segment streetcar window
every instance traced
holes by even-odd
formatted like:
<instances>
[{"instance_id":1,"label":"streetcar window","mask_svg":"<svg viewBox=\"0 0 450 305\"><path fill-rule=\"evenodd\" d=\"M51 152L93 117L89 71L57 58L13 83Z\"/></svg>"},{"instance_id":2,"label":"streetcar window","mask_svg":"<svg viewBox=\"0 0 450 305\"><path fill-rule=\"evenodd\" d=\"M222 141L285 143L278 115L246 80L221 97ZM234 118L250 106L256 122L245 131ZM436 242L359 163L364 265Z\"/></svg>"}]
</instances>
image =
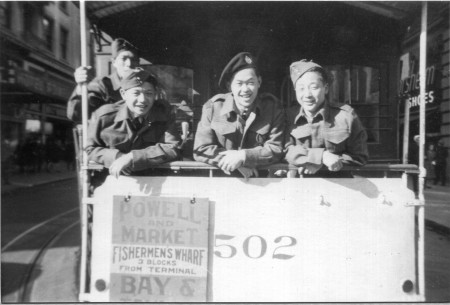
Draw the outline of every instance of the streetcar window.
<instances>
[{"instance_id":1,"label":"streetcar window","mask_svg":"<svg viewBox=\"0 0 450 305\"><path fill-rule=\"evenodd\" d=\"M368 143L378 143L380 139L381 121L383 117L381 113L380 104L380 82L381 80L380 69L367 66L353 66L336 65L327 67L327 69L332 76L333 82L330 87L329 96L329 100L331 101L349 104L353 107L360 118L365 128L368 135Z\"/></svg>"},{"instance_id":2,"label":"streetcar window","mask_svg":"<svg viewBox=\"0 0 450 305\"><path fill-rule=\"evenodd\" d=\"M193 114L192 108L193 102L193 97L196 92L193 88L193 70L188 68L166 65L142 65L143 68L157 76L160 86L159 98L165 99L171 104L176 115L177 127L181 133L182 127L182 122L187 122L190 126L190 131L192 134Z\"/></svg>"}]
</instances>

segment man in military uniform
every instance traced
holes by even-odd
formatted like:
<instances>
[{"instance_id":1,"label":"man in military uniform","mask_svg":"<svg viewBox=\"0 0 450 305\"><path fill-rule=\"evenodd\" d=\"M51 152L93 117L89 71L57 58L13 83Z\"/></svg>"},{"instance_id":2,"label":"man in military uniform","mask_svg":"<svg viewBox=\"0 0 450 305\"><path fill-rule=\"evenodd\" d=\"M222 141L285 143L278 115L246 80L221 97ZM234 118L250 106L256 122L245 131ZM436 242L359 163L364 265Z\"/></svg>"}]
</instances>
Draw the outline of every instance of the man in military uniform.
<instances>
[{"instance_id":1,"label":"man in military uniform","mask_svg":"<svg viewBox=\"0 0 450 305\"><path fill-rule=\"evenodd\" d=\"M121 79L125 73L135 68L139 65L139 56L137 48L123 38L118 38L113 41L111 46L112 58L112 65L115 69L109 76L93 78L93 70L91 66L86 67L82 66L76 69L74 75L77 85L69 99L67 109L67 117L76 123L80 123L82 119L81 102L81 84L88 82L88 115L90 116L93 111L105 104L114 103L121 100L120 87L120 83Z\"/></svg>"},{"instance_id":2,"label":"man in military uniform","mask_svg":"<svg viewBox=\"0 0 450 305\"><path fill-rule=\"evenodd\" d=\"M194 142L194 156L195 160L207 163L218 167L227 174L237 170L246 178L258 175L257 167L277 162L282 157L283 143L283 133L285 125L285 116L281 103L269 96L263 100L257 95L261 84L261 77L258 72L254 57L249 53L244 52L236 55L227 65L223 71L219 81L219 86L228 88L229 93L216 95L206 102L203 107L201 120L198 125Z\"/></svg>"},{"instance_id":3,"label":"man in military uniform","mask_svg":"<svg viewBox=\"0 0 450 305\"><path fill-rule=\"evenodd\" d=\"M120 83L120 90L123 100L112 104L103 105L93 113L89 124L87 152L90 160L101 164L108 168L111 175L117 177L121 174L132 174L149 168L154 165L178 159L179 153L178 145L180 141L175 122L175 117L168 102L156 99L158 86L155 78L142 69L136 69L124 75Z\"/></svg>"},{"instance_id":4,"label":"man in military uniform","mask_svg":"<svg viewBox=\"0 0 450 305\"><path fill-rule=\"evenodd\" d=\"M315 174L323 165L331 172L337 172L341 170L344 164L364 165L368 160L367 135L357 115L349 105L330 103L327 98L330 80L325 70L319 65L313 62L303 60L290 64L290 76L295 89L298 104L288 111L288 130L285 148L286 154L285 159L291 164L297 166L299 174ZM328 176L343 176L342 174L334 175L329 173Z\"/></svg>"}]
</instances>

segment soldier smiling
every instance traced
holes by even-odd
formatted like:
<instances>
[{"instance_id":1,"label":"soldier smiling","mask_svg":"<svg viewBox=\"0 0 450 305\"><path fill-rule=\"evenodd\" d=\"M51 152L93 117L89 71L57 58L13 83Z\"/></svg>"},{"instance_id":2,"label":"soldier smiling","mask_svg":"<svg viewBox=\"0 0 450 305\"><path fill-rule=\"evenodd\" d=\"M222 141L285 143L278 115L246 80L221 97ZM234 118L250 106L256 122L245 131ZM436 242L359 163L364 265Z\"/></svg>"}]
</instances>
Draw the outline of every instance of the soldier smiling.
<instances>
[{"instance_id":1,"label":"soldier smiling","mask_svg":"<svg viewBox=\"0 0 450 305\"><path fill-rule=\"evenodd\" d=\"M263 99L258 95L262 80L257 68L255 59L250 53L242 52L233 57L223 71L219 81L219 86L227 88L229 92L225 94L219 94L213 97L204 104L201 118L197 130L194 143L194 156L195 160L207 163L218 167L228 175L237 170L246 178L258 175L257 167L277 162L282 156L284 120L284 111L280 103L275 99L269 96Z\"/></svg>"}]
</instances>

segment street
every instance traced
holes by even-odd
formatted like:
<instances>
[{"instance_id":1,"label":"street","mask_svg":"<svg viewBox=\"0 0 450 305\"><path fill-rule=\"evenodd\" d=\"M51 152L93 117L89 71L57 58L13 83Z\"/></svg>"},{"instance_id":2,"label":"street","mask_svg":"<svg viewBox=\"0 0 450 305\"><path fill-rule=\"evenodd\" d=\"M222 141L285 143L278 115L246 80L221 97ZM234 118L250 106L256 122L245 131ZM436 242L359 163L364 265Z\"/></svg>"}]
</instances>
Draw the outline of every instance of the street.
<instances>
[{"instance_id":1,"label":"street","mask_svg":"<svg viewBox=\"0 0 450 305\"><path fill-rule=\"evenodd\" d=\"M76 180L72 180L56 183L52 183L40 186L29 188L24 188L17 190L11 195L8 194L2 195L2 240L1 242L2 248L16 236L21 233L40 223L49 219L59 214L78 207L77 187Z\"/></svg>"},{"instance_id":2,"label":"street","mask_svg":"<svg viewBox=\"0 0 450 305\"><path fill-rule=\"evenodd\" d=\"M425 244L425 268L426 302L450 302L450 237L436 232L428 226L426 227Z\"/></svg>"},{"instance_id":3,"label":"street","mask_svg":"<svg viewBox=\"0 0 450 305\"><path fill-rule=\"evenodd\" d=\"M52 183L39 186L19 189L9 193L2 194L2 284L2 302L19 302L38 301L29 294L34 289L34 295L39 292L35 290L41 285L35 285L43 282L49 285L58 285L53 281L46 281L47 275L51 275L56 272L61 274L64 278L76 276L75 270L66 272L62 270L52 270L51 266L57 266L53 252L57 251L56 259L71 255L69 259L73 260L74 253L79 247L79 215L76 179ZM55 299L55 295L46 295L43 301L77 301L76 297L68 298L67 292L65 295ZM71 228L68 233L71 238L67 240L63 248L56 242L68 234L62 234L67 228ZM52 257L53 261L49 264L45 262L45 257ZM45 296L46 289L41 289ZM77 295L70 291L70 295ZM59 289L64 294L65 290Z\"/></svg>"},{"instance_id":4,"label":"street","mask_svg":"<svg viewBox=\"0 0 450 305\"><path fill-rule=\"evenodd\" d=\"M62 295L56 296L46 294L46 278L52 266L61 266L53 261L66 255L72 260L77 253L80 241L78 225L79 216L76 178L65 181L26 188L22 188L11 193L2 195L2 302L9 302L35 301L46 302L76 301L76 292L72 291L70 295ZM450 301L450 236L435 227L427 225L425 238L426 298L426 302L441 302ZM76 270L53 270L49 273L60 273L63 278L72 277L76 283ZM46 257L37 259L42 248L47 245L52 249L46 252ZM28 293L29 288L22 286L27 284L34 289L33 294ZM39 262L39 269L29 265ZM444 204L435 200L434 204ZM27 230L30 234L23 235ZM22 233L21 239L16 238ZM46 224L35 227L44 222Z\"/></svg>"}]
</instances>

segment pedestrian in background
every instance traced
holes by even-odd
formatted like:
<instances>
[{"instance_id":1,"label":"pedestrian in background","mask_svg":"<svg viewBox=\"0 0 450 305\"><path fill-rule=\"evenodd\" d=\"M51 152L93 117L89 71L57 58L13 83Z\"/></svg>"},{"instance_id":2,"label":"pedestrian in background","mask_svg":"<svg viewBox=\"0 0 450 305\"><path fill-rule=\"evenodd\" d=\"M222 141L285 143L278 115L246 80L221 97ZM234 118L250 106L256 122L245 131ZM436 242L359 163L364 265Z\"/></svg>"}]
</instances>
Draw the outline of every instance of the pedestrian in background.
<instances>
[{"instance_id":1,"label":"pedestrian in background","mask_svg":"<svg viewBox=\"0 0 450 305\"><path fill-rule=\"evenodd\" d=\"M68 171L72 171L75 170L75 152L74 143L71 141L67 140L64 146L64 159Z\"/></svg>"},{"instance_id":2,"label":"pedestrian in background","mask_svg":"<svg viewBox=\"0 0 450 305\"><path fill-rule=\"evenodd\" d=\"M42 165L44 161L45 155L45 150L41 140L39 136L35 136L31 141L30 145L28 149L32 152L32 157L30 167L31 167L30 171L34 173L38 173L41 171Z\"/></svg>"},{"instance_id":3,"label":"pedestrian in background","mask_svg":"<svg viewBox=\"0 0 450 305\"><path fill-rule=\"evenodd\" d=\"M11 140L6 137L2 139L1 148L1 180L2 185L6 185L10 184L10 177L13 163L14 155L14 151L11 144Z\"/></svg>"},{"instance_id":4,"label":"pedestrian in background","mask_svg":"<svg viewBox=\"0 0 450 305\"><path fill-rule=\"evenodd\" d=\"M15 150L15 158L16 162L19 167L19 172L20 174L24 174L25 172L26 164L26 160L24 148L25 146L25 142L23 139L19 139L18 145L17 146Z\"/></svg>"},{"instance_id":5,"label":"pedestrian in background","mask_svg":"<svg viewBox=\"0 0 450 305\"><path fill-rule=\"evenodd\" d=\"M425 180L425 184L424 187L426 188L430 188L432 187L427 184L432 182L427 182L427 180L431 181L432 180L434 181L435 174L434 171L434 167L432 163L435 159L436 155L436 146L434 143L430 143L426 152L425 163L425 167L427 172L427 176Z\"/></svg>"},{"instance_id":6,"label":"pedestrian in background","mask_svg":"<svg viewBox=\"0 0 450 305\"><path fill-rule=\"evenodd\" d=\"M448 152L447 148L444 146L444 142L442 138L438 142L436 149L436 154L435 158L432 162L433 166L434 166L435 174L434 185L439 184L440 182L443 187L446 183L446 171Z\"/></svg>"},{"instance_id":7,"label":"pedestrian in background","mask_svg":"<svg viewBox=\"0 0 450 305\"><path fill-rule=\"evenodd\" d=\"M26 137L26 139L24 145L22 146L20 154L21 154L21 161L23 165L24 169L23 173L33 173L36 169L37 160L38 154L36 142L35 135L31 134Z\"/></svg>"},{"instance_id":8,"label":"pedestrian in background","mask_svg":"<svg viewBox=\"0 0 450 305\"><path fill-rule=\"evenodd\" d=\"M46 142L45 147L46 169L48 173L52 172L55 167L56 164L60 161L62 154L62 150L58 140L57 140L53 137L49 137Z\"/></svg>"}]
</instances>

